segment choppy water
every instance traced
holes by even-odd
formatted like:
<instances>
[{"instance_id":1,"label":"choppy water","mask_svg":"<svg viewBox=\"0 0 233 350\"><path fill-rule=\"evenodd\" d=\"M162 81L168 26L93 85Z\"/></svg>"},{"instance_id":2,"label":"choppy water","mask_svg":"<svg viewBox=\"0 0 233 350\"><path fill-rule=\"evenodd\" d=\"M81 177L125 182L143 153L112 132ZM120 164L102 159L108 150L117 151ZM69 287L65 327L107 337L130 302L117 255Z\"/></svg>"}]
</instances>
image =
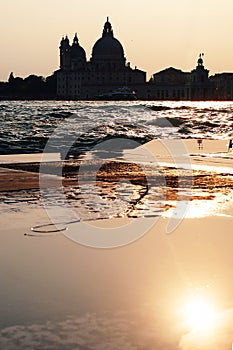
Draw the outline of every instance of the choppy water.
<instances>
[{"instance_id":1,"label":"choppy water","mask_svg":"<svg viewBox=\"0 0 233 350\"><path fill-rule=\"evenodd\" d=\"M0 154L21 153L33 153L43 151L46 143L57 127L61 127L56 137L56 150L60 151L69 137L75 137L76 146L79 150L86 149L107 138L118 137L126 137L143 143L154 138L216 138L225 139L233 137L233 102L174 102L164 101L148 102L144 101L122 102L87 102L79 101L75 102L65 101L0 101ZM65 127L61 128L64 123Z\"/></svg>"}]
</instances>

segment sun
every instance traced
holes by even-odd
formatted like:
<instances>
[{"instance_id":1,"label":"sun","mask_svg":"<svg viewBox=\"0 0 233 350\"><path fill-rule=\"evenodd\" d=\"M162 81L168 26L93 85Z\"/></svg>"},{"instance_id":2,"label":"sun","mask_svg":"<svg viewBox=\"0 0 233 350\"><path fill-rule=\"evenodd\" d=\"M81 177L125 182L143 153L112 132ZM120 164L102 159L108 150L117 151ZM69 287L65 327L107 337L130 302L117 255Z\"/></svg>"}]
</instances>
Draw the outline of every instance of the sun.
<instances>
[{"instance_id":1,"label":"sun","mask_svg":"<svg viewBox=\"0 0 233 350\"><path fill-rule=\"evenodd\" d=\"M190 330L193 331L201 331L208 330L214 327L216 319L216 311L213 304L207 299L203 298L205 297L196 296L185 303L184 310L184 317L185 323Z\"/></svg>"}]
</instances>

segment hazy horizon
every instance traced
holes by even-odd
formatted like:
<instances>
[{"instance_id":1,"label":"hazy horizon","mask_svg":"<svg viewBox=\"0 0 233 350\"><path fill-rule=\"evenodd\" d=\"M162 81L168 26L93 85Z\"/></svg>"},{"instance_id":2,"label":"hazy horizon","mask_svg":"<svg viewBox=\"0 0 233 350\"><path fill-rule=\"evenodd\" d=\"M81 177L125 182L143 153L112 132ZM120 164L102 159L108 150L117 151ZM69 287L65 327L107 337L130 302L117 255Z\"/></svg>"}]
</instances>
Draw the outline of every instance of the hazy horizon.
<instances>
[{"instance_id":1,"label":"hazy horizon","mask_svg":"<svg viewBox=\"0 0 233 350\"><path fill-rule=\"evenodd\" d=\"M0 81L7 81L11 71L16 76L26 77L30 74L48 76L59 68L59 46L62 36L67 34L71 41L76 31L81 45L85 50L89 61L93 45L101 37L103 26L108 15L112 24L115 37L123 44L126 60L135 66L147 72L147 80L154 73L171 66L188 72L195 67L200 52L205 52L204 63L210 74L224 72L233 72L233 66L231 59L233 52L230 33L233 28L231 17L233 6L232 1L228 0L219 1L215 0L205 0L205 2L188 0L182 0L161 2L149 0L145 0L142 4L130 0L126 3L120 0L116 3L102 0L97 3L93 2L92 9L89 2L69 0L65 4L62 0L47 2L43 0L39 3L34 0L26 0L19 2L15 0L0 3L2 18L0 27L3 34L0 39L2 51L0 75Z\"/></svg>"}]
</instances>

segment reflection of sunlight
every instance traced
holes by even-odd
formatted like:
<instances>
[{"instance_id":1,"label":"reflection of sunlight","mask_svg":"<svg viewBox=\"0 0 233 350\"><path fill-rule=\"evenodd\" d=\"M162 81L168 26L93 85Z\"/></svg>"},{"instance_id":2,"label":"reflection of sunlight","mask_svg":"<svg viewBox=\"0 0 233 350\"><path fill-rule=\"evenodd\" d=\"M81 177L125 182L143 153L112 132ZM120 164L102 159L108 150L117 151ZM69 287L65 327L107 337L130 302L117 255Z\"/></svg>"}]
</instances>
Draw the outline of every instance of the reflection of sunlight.
<instances>
[{"instance_id":1,"label":"reflection of sunlight","mask_svg":"<svg viewBox=\"0 0 233 350\"><path fill-rule=\"evenodd\" d=\"M193 200L189 202L184 202L183 206L186 206L185 217L186 218L195 218L206 217L216 215L221 208L218 207L220 206L216 206L216 204L215 200L203 200L199 199L201 200ZM166 212L162 213L164 217L171 217L180 218L183 212L183 210L180 214L180 211L175 207L176 203L173 204L175 208L171 208ZM180 209L182 210L182 205L180 205Z\"/></svg>"},{"instance_id":2,"label":"reflection of sunlight","mask_svg":"<svg viewBox=\"0 0 233 350\"><path fill-rule=\"evenodd\" d=\"M220 211L221 207L219 207L219 203L218 202L215 197L215 199L207 200L194 200L189 203L189 207L186 216L188 218L194 218L205 217L214 215Z\"/></svg>"},{"instance_id":3,"label":"reflection of sunlight","mask_svg":"<svg viewBox=\"0 0 233 350\"><path fill-rule=\"evenodd\" d=\"M189 206L186 217L189 218L195 218L211 216L215 215L222 215L226 214L227 210L228 207L232 205L232 203L230 199L232 195L226 195L222 193L213 193L214 198L206 200L202 200L200 196L200 200L194 200L189 202Z\"/></svg>"},{"instance_id":4,"label":"reflection of sunlight","mask_svg":"<svg viewBox=\"0 0 233 350\"><path fill-rule=\"evenodd\" d=\"M196 296L185 302L183 309L183 315L184 321L187 327L192 331L205 331L210 330L216 326L217 322L217 313L213 305L210 301L205 298L201 296Z\"/></svg>"},{"instance_id":5,"label":"reflection of sunlight","mask_svg":"<svg viewBox=\"0 0 233 350\"><path fill-rule=\"evenodd\" d=\"M232 194L225 195L221 193L213 193L212 195L213 197L209 199L202 199L202 195L206 195L206 193L199 193L200 199L196 199L188 201L183 201L183 205L187 207L186 208L185 217L188 218L197 218L222 215L227 216L227 209L232 206ZM172 208L162 214L165 217L175 217L179 218L180 214L176 207L175 201ZM182 209L182 205L180 205L181 210Z\"/></svg>"}]
</instances>

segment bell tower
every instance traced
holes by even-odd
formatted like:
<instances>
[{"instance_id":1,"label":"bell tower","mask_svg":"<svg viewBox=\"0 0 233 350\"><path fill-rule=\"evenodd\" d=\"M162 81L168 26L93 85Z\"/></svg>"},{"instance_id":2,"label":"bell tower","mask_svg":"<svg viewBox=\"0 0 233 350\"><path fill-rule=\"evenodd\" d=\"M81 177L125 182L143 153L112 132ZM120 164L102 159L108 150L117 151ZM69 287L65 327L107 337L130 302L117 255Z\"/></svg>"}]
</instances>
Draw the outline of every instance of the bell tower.
<instances>
[{"instance_id":1,"label":"bell tower","mask_svg":"<svg viewBox=\"0 0 233 350\"><path fill-rule=\"evenodd\" d=\"M198 58L197 65L195 69L191 71L191 96L192 100L204 100L208 99L211 94L211 84L209 78L209 70L205 69L203 61L203 57L204 55L205 54L201 53Z\"/></svg>"},{"instance_id":2,"label":"bell tower","mask_svg":"<svg viewBox=\"0 0 233 350\"><path fill-rule=\"evenodd\" d=\"M196 69L192 70L191 75L192 73L192 83L199 84L203 84L208 82L209 80L208 76L209 74L209 70L205 69L204 65L203 60L204 53L200 53L197 63Z\"/></svg>"},{"instance_id":3,"label":"bell tower","mask_svg":"<svg viewBox=\"0 0 233 350\"><path fill-rule=\"evenodd\" d=\"M66 36L65 38L63 37L60 44L60 69L65 70L69 70L70 68L70 63L71 65L70 59L71 61L70 52L70 46L68 37Z\"/></svg>"}]
</instances>

